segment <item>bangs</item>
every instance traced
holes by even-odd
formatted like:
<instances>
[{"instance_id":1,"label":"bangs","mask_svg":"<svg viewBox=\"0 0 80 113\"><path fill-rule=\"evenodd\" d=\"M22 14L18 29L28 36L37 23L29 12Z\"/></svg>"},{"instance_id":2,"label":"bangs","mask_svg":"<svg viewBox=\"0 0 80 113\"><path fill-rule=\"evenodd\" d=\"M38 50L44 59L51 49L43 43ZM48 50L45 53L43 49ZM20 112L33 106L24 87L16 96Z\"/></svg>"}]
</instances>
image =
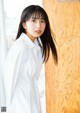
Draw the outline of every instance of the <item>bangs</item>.
<instances>
[{"instance_id":1,"label":"bangs","mask_svg":"<svg viewBox=\"0 0 80 113\"><path fill-rule=\"evenodd\" d=\"M27 21L32 17L33 17L40 19L38 18L42 19L41 18L45 20L46 23L48 21L48 17L45 11L43 10L45 9L40 8L42 7L31 5L33 6L30 6L24 9L22 13L21 20L23 22Z\"/></svg>"},{"instance_id":2,"label":"bangs","mask_svg":"<svg viewBox=\"0 0 80 113\"><path fill-rule=\"evenodd\" d=\"M37 19L42 19L46 20L46 19L45 15L41 12L39 11L37 11L33 13L30 17L30 18L33 17Z\"/></svg>"}]
</instances>

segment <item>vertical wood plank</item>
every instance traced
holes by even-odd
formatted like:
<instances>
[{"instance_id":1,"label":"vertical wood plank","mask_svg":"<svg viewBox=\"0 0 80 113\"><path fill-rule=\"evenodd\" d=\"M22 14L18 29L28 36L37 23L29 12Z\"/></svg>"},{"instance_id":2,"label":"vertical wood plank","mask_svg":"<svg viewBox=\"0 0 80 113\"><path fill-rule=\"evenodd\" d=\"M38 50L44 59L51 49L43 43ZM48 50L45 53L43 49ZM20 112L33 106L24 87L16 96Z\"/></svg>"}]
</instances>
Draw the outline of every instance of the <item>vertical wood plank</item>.
<instances>
[{"instance_id":1,"label":"vertical wood plank","mask_svg":"<svg viewBox=\"0 0 80 113\"><path fill-rule=\"evenodd\" d=\"M55 65L53 60L51 55L48 62L46 65L46 91L47 113L80 113L80 3L78 2L60 3L58 1L54 0L43 0L43 5L48 14L50 21L52 31L55 35L56 36L52 38L56 40L57 41L55 41L58 53L59 60L58 65L58 66Z\"/></svg>"}]
</instances>

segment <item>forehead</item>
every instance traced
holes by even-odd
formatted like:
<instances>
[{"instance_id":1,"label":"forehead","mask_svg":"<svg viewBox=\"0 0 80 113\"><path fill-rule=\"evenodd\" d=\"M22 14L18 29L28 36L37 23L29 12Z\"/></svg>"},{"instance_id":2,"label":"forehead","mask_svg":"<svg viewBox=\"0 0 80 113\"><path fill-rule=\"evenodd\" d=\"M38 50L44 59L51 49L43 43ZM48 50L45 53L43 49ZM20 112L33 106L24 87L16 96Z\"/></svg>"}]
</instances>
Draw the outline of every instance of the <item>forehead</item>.
<instances>
[{"instance_id":1,"label":"forehead","mask_svg":"<svg viewBox=\"0 0 80 113\"><path fill-rule=\"evenodd\" d=\"M40 12L36 12L32 14L30 18L40 19L44 19L44 15Z\"/></svg>"}]
</instances>

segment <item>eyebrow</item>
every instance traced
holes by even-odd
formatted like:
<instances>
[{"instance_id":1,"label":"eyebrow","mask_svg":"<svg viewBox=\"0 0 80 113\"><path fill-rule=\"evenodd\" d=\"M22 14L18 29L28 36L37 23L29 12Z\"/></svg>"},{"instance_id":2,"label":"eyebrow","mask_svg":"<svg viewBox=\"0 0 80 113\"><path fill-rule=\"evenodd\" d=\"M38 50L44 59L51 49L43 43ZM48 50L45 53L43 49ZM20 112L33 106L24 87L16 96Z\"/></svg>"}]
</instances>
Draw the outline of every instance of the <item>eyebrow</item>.
<instances>
[{"instance_id":1,"label":"eyebrow","mask_svg":"<svg viewBox=\"0 0 80 113\"><path fill-rule=\"evenodd\" d=\"M31 19L45 19L43 17L39 18L34 16L35 17L31 17Z\"/></svg>"}]
</instances>

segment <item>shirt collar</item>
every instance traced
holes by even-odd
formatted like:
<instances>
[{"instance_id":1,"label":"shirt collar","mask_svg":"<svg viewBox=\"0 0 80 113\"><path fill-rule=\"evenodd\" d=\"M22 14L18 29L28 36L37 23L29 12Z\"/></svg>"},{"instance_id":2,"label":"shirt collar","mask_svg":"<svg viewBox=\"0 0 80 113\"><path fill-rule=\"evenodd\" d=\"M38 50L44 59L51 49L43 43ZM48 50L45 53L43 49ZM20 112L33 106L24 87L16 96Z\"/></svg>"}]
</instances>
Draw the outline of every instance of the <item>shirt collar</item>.
<instances>
[{"instance_id":1,"label":"shirt collar","mask_svg":"<svg viewBox=\"0 0 80 113\"><path fill-rule=\"evenodd\" d=\"M20 37L21 39L22 37L22 41L23 39L25 43L30 49L34 48L38 50L41 48L39 46L36 38L33 43L30 38L24 33L22 33Z\"/></svg>"}]
</instances>

